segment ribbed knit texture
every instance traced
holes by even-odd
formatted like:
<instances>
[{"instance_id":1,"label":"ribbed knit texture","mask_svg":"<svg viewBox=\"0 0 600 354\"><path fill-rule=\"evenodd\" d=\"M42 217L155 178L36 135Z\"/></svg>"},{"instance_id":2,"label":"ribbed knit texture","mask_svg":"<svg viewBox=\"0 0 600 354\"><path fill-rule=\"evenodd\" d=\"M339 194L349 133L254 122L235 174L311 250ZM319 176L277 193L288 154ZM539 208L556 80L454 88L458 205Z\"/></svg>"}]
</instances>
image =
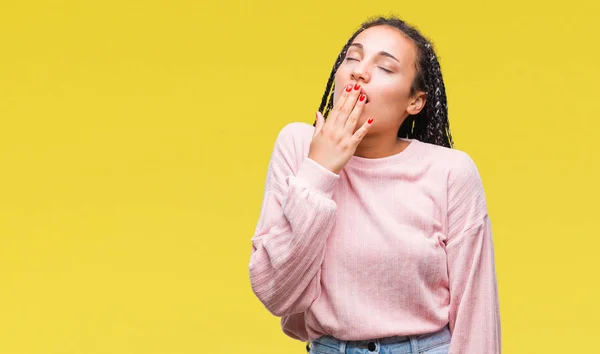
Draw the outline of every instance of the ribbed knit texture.
<instances>
[{"instance_id":1,"label":"ribbed knit texture","mask_svg":"<svg viewBox=\"0 0 600 354\"><path fill-rule=\"evenodd\" d=\"M260 216L252 240L252 250L249 265L249 276L254 293L272 314L281 317L282 331L292 338L303 341L313 340L323 335L331 335L342 340L365 340L400 335L417 335L436 331L448 324L452 335L450 354L495 354L501 352L501 330L493 242L482 181L474 161L464 152L426 143L413 139L406 149L395 155L374 159L353 156L338 175L307 157L314 129L313 125L295 122L285 126L277 137L269 164Z\"/></svg>"}]
</instances>

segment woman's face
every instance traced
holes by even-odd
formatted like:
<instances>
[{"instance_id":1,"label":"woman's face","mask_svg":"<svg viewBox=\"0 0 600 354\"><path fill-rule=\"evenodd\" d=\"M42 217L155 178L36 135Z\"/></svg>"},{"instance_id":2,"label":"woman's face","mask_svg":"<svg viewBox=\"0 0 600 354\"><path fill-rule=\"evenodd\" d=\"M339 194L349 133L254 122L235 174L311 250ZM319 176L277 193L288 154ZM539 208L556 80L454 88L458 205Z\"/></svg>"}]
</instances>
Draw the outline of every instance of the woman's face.
<instances>
[{"instance_id":1,"label":"woman's face","mask_svg":"<svg viewBox=\"0 0 600 354\"><path fill-rule=\"evenodd\" d=\"M421 92L416 93L413 97L409 97L411 85L416 75L415 62L417 50L413 42L404 35L400 30L383 25L368 28L359 34L349 47L345 58L339 67L335 75L334 104L345 86L351 83L360 83L363 92L367 97L367 102L357 123L357 130L369 118L374 118L374 122L369 132L382 132L386 131L396 133L402 122L408 114L416 114L422 109L425 103L425 94Z\"/></svg>"}]
</instances>

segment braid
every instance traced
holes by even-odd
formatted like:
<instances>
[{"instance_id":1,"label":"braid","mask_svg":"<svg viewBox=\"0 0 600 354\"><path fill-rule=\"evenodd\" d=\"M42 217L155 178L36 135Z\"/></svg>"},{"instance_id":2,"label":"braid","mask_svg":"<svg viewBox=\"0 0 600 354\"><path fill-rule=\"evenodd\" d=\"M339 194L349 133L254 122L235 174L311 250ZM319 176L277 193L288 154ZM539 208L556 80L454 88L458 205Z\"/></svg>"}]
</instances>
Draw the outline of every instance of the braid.
<instances>
[{"instance_id":1,"label":"braid","mask_svg":"<svg viewBox=\"0 0 600 354\"><path fill-rule=\"evenodd\" d=\"M441 72L441 68L432 46L429 42L424 42L421 61L424 62L422 66L426 71L424 74L424 86L427 96L426 104L423 110L417 114L413 120L416 124L413 132L413 137L419 140L448 147L454 147L450 132L448 117L448 109L445 88Z\"/></svg>"},{"instance_id":2,"label":"braid","mask_svg":"<svg viewBox=\"0 0 600 354\"><path fill-rule=\"evenodd\" d=\"M418 91L423 91L427 94L425 106L417 115L408 115L400 127L397 136L401 138L413 138L425 142L442 146L453 148L454 144L451 135L448 117L448 108L445 89L440 65L432 44L416 29L397 17L378 17L367 21L354 33L344 46L333 67L324 92L319 109L325 119L333 107L333 95L335 88L334 82L335 74L344 59L349 46L358 34L370 27L381 25L387 25L400 30L414 42L417 48L417 57L415 61L416 69L416 76L411 88L411 96ZM317 126L315 121L313 126Z\"/></svg>"}]
</instances>

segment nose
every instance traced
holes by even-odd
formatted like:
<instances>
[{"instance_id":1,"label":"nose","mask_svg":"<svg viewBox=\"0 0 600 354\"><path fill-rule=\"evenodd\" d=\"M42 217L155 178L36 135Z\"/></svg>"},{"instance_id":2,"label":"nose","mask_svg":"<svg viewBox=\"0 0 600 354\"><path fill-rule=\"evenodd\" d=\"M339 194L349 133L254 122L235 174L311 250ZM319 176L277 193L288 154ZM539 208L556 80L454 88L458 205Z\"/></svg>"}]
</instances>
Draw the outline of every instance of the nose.
<instances>
[{"instance_id":1,"label":"nose","mask_svg":"<svg viewBox=\"0 0 600 354\"><path fill-rule=\"evenodd\" d=\"M355 66L352 71L351 74L351 78L352 80L357 82L360 80L367 82L370 80L370 74L367 67L367 63L366 61L362 61L362 62Z\"/></svg>"}]
</instances>

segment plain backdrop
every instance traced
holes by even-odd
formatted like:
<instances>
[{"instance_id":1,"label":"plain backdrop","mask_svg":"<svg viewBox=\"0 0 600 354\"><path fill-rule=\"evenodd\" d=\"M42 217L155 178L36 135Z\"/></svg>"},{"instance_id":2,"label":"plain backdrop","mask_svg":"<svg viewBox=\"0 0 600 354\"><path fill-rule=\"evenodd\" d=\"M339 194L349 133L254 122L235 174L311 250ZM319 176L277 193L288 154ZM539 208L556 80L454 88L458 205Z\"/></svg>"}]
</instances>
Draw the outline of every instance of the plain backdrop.
<instances>
[{"instance_id":1,"label":"plain backdrop","mask_svg":"<svg viewBox=\"0 0 600 354\"><path fill-rule=\"evenodd\" d=\"M197 1L66 0L60 1L1 1L0 12L0 354L304 353L304 344L282 334L279 319L271 315L252 293L247 270L253 232L259 216L268 161L278 132L290 121L312 123L334 61L347 39L368 16L393 13L415 25L433 41L440 58L448 96L450 124L456 147L472 156L482 176L492 222L500 298L504 354L587 352L597 347L600 312L598 201L600 197L598 91L600 51L597 43L599 2L578 0L558 2L509 0L501 2L465 1Z\"/></svg>"}]
</instances>

